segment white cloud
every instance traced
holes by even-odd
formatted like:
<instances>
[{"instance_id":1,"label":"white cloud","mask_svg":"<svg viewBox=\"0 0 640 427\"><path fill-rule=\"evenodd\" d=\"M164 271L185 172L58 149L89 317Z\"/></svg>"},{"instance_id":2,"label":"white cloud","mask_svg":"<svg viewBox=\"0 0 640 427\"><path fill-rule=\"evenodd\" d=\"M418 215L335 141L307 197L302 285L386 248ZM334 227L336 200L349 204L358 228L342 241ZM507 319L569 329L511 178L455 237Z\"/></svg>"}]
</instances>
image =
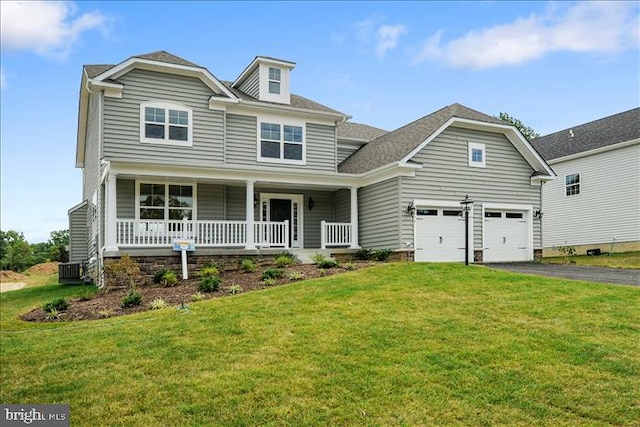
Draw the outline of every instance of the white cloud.
<instances>
[{"instance_id":1,"label":"white cloud","mask_svg":"<svg viewBox=\"0 0 640 427\"><path fill-rule=\"evenodd\" d=\"M615 52L631 46L639 46L637 3L633 2L578 2L564 9L564 14L558 14L559 10L553 5L544 16L533 14L526 18L518 18L514 22L476 31L470 32L460 38L441 44L442 30L424 42L421 50L414 58L413 63L417 64L429 60L440 60L454 67L478 69L525 63L540 58L549 53L559 51L588 52Z\"/></svg>"},{"instance_id":2,"label":"white cloud","mask_svg":"<svg viewBox=\"0 0 640 427\"><path fill-rule=\"evenodd\" d=\"M407 30L405 26L401 24L395 25L383 25L379 27L376 33L377 40L376 53L379 58L383 58L388 50L396 49L399 37L407 32Z\"/></svg>"},{"instance_id":3,"label":"white cloud","mask_svg":"<svg viewBox=\"0 0 640 427\"><path fill-rule=\"evenodd\" d=\"M9 1L1 1L0 5L1 19L0 24L2 49L15 50L29 50L44 55L62 58L66 57L75 43L83 32L94 29L105 30L107 21L105 16L97 12L87 13L75 17L77 10L74 4L70 2Z\"/></svg>"}]
</instances>

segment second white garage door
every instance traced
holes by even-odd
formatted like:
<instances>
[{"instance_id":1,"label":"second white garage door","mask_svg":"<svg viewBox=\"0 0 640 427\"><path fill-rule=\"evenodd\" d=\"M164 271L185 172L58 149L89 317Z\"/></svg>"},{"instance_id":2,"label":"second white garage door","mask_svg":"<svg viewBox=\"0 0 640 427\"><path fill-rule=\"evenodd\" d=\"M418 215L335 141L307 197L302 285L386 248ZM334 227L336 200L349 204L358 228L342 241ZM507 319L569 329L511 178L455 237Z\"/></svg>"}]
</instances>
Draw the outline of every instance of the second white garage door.
<instances>
[{"instance_id":1,"label":"second white garage door","mask_svg":"<svg viewBox=\"0 0 640 427\"><path fill-rule=\"evenodd\" d=\"M465 237L464 220L461 209L434 207L417 207L415 221L415 252L414 257L415 261L444 262L453 262L464 261Z\"/></svg>"},{"instance_id":2,"label":"second white garage door","mask_svg":"<svg viewBox=\"0 0 640 427\"><path fill-rule=\"evenodd\" d=\"M531 259L530 255L531 251L528 238L529 228L527 220L527 216L525 212L499 210L486 210L484 214L484 245L483 258L484 262L522 261L526 261Z\"/></svg>"}]
</instances>

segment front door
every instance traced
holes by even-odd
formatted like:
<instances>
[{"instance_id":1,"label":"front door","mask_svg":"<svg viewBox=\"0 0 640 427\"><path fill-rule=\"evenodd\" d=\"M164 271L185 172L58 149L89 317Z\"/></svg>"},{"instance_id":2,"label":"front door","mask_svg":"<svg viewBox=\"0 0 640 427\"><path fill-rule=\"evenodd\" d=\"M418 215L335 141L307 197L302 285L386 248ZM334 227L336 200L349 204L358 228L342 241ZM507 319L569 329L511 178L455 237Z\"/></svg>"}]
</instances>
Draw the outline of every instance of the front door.
<instances>
[{"instance_id":1,"label":"front door","mask_svg":"<svg viewBox=\"0 0 640 427\"><path fill-rule=\"evenodd\" d=\"M291 248L298 248L302 247L302 235L301 231L302 219L302 210L301 208L303 199L302 195L269 193L262 193L261 196L263 208L262 213L262 221L280 222L289 221L289 240Z\"/></svg>"}]
</instances>

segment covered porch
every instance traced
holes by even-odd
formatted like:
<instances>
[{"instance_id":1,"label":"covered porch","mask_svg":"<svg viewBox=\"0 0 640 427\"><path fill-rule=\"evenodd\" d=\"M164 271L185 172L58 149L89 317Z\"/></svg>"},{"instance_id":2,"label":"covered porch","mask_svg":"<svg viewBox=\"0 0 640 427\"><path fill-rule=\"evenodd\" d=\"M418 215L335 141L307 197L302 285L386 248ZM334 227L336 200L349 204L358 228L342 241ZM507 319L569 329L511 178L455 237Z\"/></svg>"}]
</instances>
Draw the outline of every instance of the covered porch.
<instances>
[{"instance_id":1,"label":"covered porch","mask_svg":"<svg viewBox=\"0 0 640 427\"><path fill-rule=\"evenodd\" d=\"M306 185L248 180L242 182L199 179L194 180L110 173L104 181L104 252L120 252L134 249L171 248L175 239L192 239L197 248L245 250L250 251L265 249L326 249L333 248L358 249L358 187L339 185Z\"/></svg>"}]
</instances>

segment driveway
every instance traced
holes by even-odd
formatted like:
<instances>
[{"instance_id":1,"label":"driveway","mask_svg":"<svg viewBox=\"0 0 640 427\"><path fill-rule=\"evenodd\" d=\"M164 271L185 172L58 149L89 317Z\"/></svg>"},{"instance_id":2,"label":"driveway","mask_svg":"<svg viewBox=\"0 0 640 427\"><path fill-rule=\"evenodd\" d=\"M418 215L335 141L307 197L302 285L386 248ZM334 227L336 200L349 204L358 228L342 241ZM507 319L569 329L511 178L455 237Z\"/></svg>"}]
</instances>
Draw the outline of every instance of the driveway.
<instances>
[{"instance_id":1,"label":"driveway","mask_svg":"<svg viewBox=\"0 0 640 427\"><path fill-rule=\"evenodd\" d=\"M567 265L548 264L528 262L518 262L516 263L491 263L485 264L487 267L497 269L527 274L543 276L549 276L568 279L614 284L622 284L636 286L640 286L640 269L629 269L598 267Z\"/></svg>"}]
</instances>

